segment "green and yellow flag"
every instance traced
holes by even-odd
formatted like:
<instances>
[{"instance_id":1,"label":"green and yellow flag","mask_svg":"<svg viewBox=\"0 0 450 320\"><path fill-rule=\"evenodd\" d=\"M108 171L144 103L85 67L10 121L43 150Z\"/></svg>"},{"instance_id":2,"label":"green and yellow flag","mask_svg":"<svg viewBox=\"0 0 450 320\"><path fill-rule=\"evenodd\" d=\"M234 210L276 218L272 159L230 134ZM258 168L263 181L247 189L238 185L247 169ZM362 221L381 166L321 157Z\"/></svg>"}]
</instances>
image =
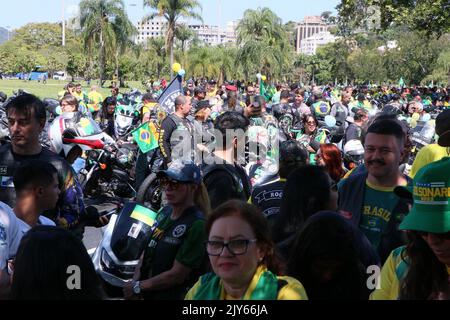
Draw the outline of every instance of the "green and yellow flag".
<instances>
[{"instance_id":1,"label":"green and yellow flag","mask_svg":"<svg viewBox=\"0 0 450 320\"><path fill-rule=\"evenodd\" d=\"M132 134L141 151L141 152L146 153L159 147L158 141L152 132L149 126L149 123L147 122L135 130Z\"/></svg>"}]
</instances>

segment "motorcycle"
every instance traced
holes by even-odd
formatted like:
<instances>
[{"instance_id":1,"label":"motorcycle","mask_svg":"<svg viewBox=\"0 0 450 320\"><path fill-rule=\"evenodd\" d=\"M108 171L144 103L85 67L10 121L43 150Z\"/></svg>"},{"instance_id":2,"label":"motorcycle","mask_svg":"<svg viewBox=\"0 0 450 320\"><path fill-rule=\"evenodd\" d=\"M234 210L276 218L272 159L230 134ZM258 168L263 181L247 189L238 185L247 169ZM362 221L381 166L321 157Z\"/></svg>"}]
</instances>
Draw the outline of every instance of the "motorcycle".
<instances>
[{"instance_id":1,"label":"motorcycle","mask_svg":"<svg viewBox=\"0 0 450 320\"><path fill-rule=\"evenodd\" d=\"M162 156L159 148L149 152L146 156L149 164L149 173L150 173L139 188L138 193L137 191L136 201L142 203L146 206L156 211L159 211L163 204L162 190L160 186L159 181L157 178L157 172L164 168L164 160Z\"/></svg>"},{"instance_id":2,"label":"motorcycle","mask_svg":"<svg viewBox=\"0 0 450 320\"><path fill-rule=\"evenodd\" d=\"M86 166L80 172L78 176L79 180L84 191L85 196L90 197L98 197L102 195L107 195L112 197L131 198L135 198L137 193L134 187L134 176L133 171L137 153L137 148L134 144L128 143L119 145L115 143L106 146L101 149L87 151Z\"/></svg>"},{"instance_id":3,"label":"motorcycle","mask_svg":"<svg viewBox=\"0 0 450 320\"><path fill-rule=\"evenodd\" d=\"M106 293L111 297L122 297L123 287L132 281L135 270L145 249L149 243L153 232L157 226L156 217L158 213L136 202L127 202L115 212L111 212L111 217L102 239L91 258L96 271L99 275Z\"/></svg>"}]
</instances>

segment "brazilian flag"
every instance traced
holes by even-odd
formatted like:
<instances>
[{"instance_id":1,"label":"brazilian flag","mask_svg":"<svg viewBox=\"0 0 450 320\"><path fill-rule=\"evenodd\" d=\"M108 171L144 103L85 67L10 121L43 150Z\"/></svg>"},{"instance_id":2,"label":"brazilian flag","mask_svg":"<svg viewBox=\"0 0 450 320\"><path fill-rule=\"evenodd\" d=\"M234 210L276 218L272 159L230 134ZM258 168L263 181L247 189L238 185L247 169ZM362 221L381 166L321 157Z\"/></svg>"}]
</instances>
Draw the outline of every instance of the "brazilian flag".
<instances>
[{"instance_id":1,"label":"brazilian flag","mask_svg":"<svg viewBox=\"0 0 450 320\"><path fill-rule=\"evenodd\" d=\"M149 123L147 122L135 130L132 134L141 151L141 152L146 153L159 147L158 141L152 132L149 126Z\"/></svg>"},{"instance_id":2,"label":"brazilian flag","mask_svg":"<svg viewBox=\"0 0 450 320\"><path fill-rule=\"evenodd\" d=\"M264 97L267 100L265 101L270 101L272 98L273 97L273 93L271 92L271 88L268 89L262 80L260 83L260 95Z\"/></svg>"}]
</instances>

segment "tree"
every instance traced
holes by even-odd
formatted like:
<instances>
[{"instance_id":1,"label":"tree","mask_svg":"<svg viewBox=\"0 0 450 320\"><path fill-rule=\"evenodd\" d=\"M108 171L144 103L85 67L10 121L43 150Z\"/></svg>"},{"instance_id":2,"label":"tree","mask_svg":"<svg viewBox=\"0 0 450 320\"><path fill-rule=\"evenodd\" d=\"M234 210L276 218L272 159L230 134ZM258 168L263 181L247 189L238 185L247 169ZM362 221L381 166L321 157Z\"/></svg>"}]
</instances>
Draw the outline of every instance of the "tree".
<instances>
[{"instance_id":1,"label":"tree","mask_svg":"<svg viewBox=\"0 0 450 320\"><path fill-rule=\"evenodd\" d=\"M155 38L150 38L147 43L147 47L148 49L146 58L149 69L156 70L156 76L159 80L161 78L161 74L164 68L167 64L167 53L165 45L165 39L162 37Z\"/></svg>"},{"instance_id":2,"label":"tree","mask_svg":"<svg viewBox=\"0 0 450 320\"><path fill-rule=\"evenodd\" d=\"M260 8L256 10L249 10L245 11L243 19L239 22L237 29L238 38L237 43L239 48L238 53L238 60L245 71L246 79L251 74L262 73L271 78L281 77L286 67L291 65L293 54L292 46L289 41L289 34L285 27L278 16L268 8Z\"/></svg>"},{"instance_id":3,"label":"tree","mask_svg":"<svg viewBox=\"0 0 450 320\"><path fill-rule=\"evenodd\" d=\"M87 58L84 54L77 52L79 53L75 53L69 54L69 55L66 67L67 72L71 75L72 79L72 82L74 82L74 77L77 76L84 75L87 70L88 64Z\"/></svg>"},{"instance_id":4,"label":"tree","mask_svg":"<svg viewBox=\"0 0 450 320\"><path fill-rule=\"evenodd\" d=\"M123 0L82 0L80 4L80 24L82 31L86 50L88 54L92 54L93 50L98 43L99 45L99 53L98 61L100 76L100 85L103 86L105 79L105 69L108 57L115 56L117 65L117 49L123 48L133 30L132 25L125 12Z\"/></svg>"},{"instance_id":5,"label":"tree","mask_svg":"<svg viewBox=\"0 0 450 320\"><path fill-rule=\"evenodd\" d=\"M371 27L378 27L382 30L388 29L394 25L406 25L412 30L425 31L429 37L432 34L439 36L450 31L450 2L447 0L341 0L341 2L337 7L341 31L348 34L358 28L364 27L365 23L367 27L368 18L373 19Z\"/></svg>"},{"instance_id":6,"label":"tree","mask_svg":"<svg viewBox=\"0 0 450 320\"><path fill-rule=\"evenodd\" d=\"M167 21L166 44L166 48L170 53L170 66L172 66L174 62L174 42L176 31L178 27L178 21L182 18L192 18L203 21L202 17L195 11L199 8L202 8L198 0L144 0L144 5L155 11L145 18L148 20L152 19L158 16L163 16ZM173 72L171 67L170 75L172 79L173 76Z\"/></svg>"}]
</instances>

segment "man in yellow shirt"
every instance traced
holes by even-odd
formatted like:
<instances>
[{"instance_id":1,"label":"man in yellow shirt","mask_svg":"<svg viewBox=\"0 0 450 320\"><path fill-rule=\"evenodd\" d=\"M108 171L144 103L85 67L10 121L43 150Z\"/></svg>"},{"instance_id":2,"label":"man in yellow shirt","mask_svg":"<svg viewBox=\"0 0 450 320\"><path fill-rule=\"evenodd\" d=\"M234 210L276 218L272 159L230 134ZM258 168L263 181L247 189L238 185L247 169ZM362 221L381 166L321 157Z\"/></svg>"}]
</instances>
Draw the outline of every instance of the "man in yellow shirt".
<instances>
[{"instance_id":1,"label":"man in yellow shirt","mask_svg":"<svg viewBox=\"0 0 450 320\"><path fill-rule=\"evenodd\" d=\"M414 178L418 171L425 166L430 163L440 160L445 157L450 157L450 146L445 147L445 145L450 145L449 143L445 143L445 139L446 141L450 140L450 109L440 114L436 119L436 133L439 137L439 144L431 144L424 147L419 151L412 166L412 168L409 177Z\"/></svg>"},{"instance_id":2,"label":"man in yellow shirt","mask_svg":"<svg viewBox=\"0 0 450 320\"><path fill-rule=\"evenodd\" d=\"M89 99L88 106L90 112L94 113L99 111L101 107L101 105L103 101L103 97L98 91L99 89L97 85L93 85L89 94L88 95L88 101Z\"/></svg>"}]
</instances>

